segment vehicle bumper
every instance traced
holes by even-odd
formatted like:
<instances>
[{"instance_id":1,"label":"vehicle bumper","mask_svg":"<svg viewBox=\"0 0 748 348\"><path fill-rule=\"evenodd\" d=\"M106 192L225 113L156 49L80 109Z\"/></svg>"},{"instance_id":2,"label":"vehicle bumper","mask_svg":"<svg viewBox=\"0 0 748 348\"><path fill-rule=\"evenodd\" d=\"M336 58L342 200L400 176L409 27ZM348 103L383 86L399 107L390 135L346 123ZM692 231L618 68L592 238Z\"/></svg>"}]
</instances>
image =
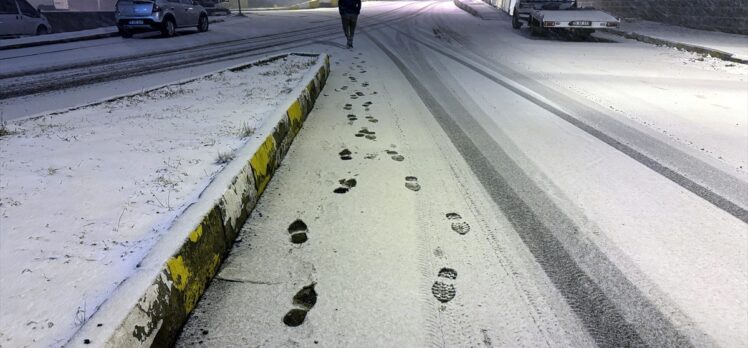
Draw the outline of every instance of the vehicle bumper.
<instances>
[{"instance_id":1,"label":"vehicle bumper","mask_svg":"<svg viewBox=\"0 0 748 348\"><path fill-rule=\"evenodd\" d=\"M618 27L618 23L611 24L610 22L592 22L588 25L577 25L571 22L563 22L557 21L553 22L549 21L543 21L543 26L547 28L573 29L587 29L591 30L600 29L613 28Z\"/></svg>"},{"instance_id":2,"label":"vehicle bumper","mask_svg":"<svg viewBox=\"0 0 748 348\"><path fill-rule=\"evenodd\" d=\"M117 24L118 28L130 30L134 31L143 30L147 30L160 29L162 22L162 17L160 14L156 14L148 17L123 17L117 18Z\"/></svg>"}]
</instances>

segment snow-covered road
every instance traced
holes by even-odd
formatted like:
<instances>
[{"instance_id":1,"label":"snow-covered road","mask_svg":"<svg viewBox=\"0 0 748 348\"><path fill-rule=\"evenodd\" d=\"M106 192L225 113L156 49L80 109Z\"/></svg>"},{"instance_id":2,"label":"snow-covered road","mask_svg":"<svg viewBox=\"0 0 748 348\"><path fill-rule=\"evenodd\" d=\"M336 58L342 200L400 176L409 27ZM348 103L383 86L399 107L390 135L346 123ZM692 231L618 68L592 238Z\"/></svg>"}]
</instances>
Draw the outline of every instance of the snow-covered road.
<instances>
[{"instance_id":1,"label":"snow-covered road","mask_svg":"<svg viewBox=\"0 0 748 348\"><path fill-rule=\"evenodd\" d=\"M365 2L353 51L345 50L335 9L262 13L214 25L210 33L183 35L174 40L118 38L1 52L0 83L61 88L49 82L51 76L82 86L0 101L10 118L91 101L112 93L174 80L236 63L236 59L287 49L329 53L333 57L332 75L298 139L244 229L234 249L189 322L177 345L242 346L563 346L748 346L748 67L601 34L589 43L530 37L528 32L512 30L508 16L482 21L456 8L451 2ZM282 320L293 307L309 312L301 327L288 327ZM288 234L307 233L307 242L293 245ZM297 292L307 296L301 305L292 303Z\"/></svg>"}]
</instances>

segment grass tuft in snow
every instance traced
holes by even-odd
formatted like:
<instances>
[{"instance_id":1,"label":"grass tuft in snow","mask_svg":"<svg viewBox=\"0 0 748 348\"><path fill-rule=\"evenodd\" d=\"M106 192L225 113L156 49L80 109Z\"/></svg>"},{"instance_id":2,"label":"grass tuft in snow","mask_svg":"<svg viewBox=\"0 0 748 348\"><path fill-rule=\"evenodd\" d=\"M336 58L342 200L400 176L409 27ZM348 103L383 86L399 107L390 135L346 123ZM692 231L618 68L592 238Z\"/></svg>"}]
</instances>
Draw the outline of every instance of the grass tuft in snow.
<instances>
[{"instance_id":1,"label":"grass tuft in snow","mask_svg":"<svg viewBox=\"0 0 748 348\"><path fill-rule=\"evenodd\" d=\"M215 164L219 164L219 165L228 163L235 158L235 154L234 153L230 151L225 151L227 152L219 152L217 157L215 161Z\"/></svg>"},{"instance_id":2,"label":"grass tuft in snow","mask_svg":"<svg viewBox=\"0 0 748 348\"><path fill-rule=\"evenodd\" d=\"M7 124L6 121L2 120L0 120L0 137L2 137L12 135L17 133L7 128Z\"/></svg>"},{"instance_id":3,"label":"grass tuft in snow","mask_svg":"<svg viewBox=\"0 0 748 348\"><path fill-rule=\"evenodd\" d=\"M239 131L239 134L240 138L247 138L255 134L256 130L256 129L250 126L246 123L243 123Z\"/></svg>"}]
</instances>

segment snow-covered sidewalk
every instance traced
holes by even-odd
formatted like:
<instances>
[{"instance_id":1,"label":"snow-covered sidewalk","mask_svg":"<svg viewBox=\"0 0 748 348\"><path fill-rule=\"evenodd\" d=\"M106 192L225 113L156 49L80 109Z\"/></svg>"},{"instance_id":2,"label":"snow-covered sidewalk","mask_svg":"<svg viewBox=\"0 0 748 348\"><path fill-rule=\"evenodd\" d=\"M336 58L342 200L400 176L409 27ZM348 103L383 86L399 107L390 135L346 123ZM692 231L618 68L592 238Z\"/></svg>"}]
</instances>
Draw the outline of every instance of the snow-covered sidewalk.
<instances>
[{"instance_id":1,"label":"snow-covered sidewalk","mask_svg":"<svg viewBox=\"0 0 748 348\"><path fill-rule=\"evenodd\" d=\"M39 46L63 43L91 40L119 36L118 30L116 26L109 26L98 28L71 32L59 33L37 36L33 36L8 39L0 39L0 50L22 48ZM224 22L225 19L211 17L210 24Z\"/></svg>"},{"instance_id":2,"label":"snow-covered sidewalk","mask_svg":"<svg viewBox=\"0 0 748 348\"><path fill-rule=\"evenodd\" d=\"M37 46L78 41L90 40L109 37L118 36L118 31L116 26L109 26L100 28L62 33L58 33L45 35L24 37L18 38L0 40L0 50Z\"/></svg>"},{"instance_id":3,"label":"snow-covered sidewalk","mask_svg":"<svg viewBox=\"0 0 748 348\"><path fill-rule=\"evenodd\" d=\"M630 34L662 41L674 45L691 46L695 48L701 48L707 51L714 51L718 57L720 55L730 56L734 59L739 61L748 62L748 37L743 35L693 29L648 21L640 20L631 22L622 22L617 32Z\"/></svg>"},{"instance_id":4,"label":"snow-covered sidewalk","mask_svg":"<svg viewBox=\"0 0 748 348\"><path fill-rule=\"evenodd\" d=\"M110 295L112 291L139 267L139 262L183 210L193 202L194 198L233 157L233 153L252 137L267 135L253 133L301 81L317 57L291 56L236 71L226 71L101 103L7 124L4 129L13 133L0 137L0 279L3 285L0 289L0 346L58 346L65 343Z\"/></svg>"}]
</instances>

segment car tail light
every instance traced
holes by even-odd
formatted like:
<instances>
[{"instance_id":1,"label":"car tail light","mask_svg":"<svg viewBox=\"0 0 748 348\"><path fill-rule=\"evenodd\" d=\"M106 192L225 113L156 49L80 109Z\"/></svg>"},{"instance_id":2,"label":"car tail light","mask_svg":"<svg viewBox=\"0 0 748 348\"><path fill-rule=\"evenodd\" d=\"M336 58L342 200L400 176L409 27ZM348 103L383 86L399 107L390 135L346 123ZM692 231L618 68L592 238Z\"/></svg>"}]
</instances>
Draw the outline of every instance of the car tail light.
<instances>
[{"instance_id":1,"label":"car tail light","mask_svg":"<svg viewBox=\"0 0 748 348\"><path fill-rule=\"evenodd\" d=\"M616 27L620 24L617 22L607 22L606 25L608 27Z\"/></svg>"},{"instance_id":2,"label":"car tail light","mask_svg":"<svg viewBox=\"0 0 748 348\"><path fill-rule=\"evenodd\" d=\"M558 22L552 21L544 21L543 24L546 27L555 27L557 24L558 26Z\"/></svg>"},{"instance_id":3,"label":"car tail light","mask_svg":"<svg viewBox=\"0 0 748 348\"><path fill-rule=\"evenodd\" d=\"M160 12L161 12L162 9L155 3L153 3L152 13L153 11L153 13Z\"/></svg>"}]
</instances>

